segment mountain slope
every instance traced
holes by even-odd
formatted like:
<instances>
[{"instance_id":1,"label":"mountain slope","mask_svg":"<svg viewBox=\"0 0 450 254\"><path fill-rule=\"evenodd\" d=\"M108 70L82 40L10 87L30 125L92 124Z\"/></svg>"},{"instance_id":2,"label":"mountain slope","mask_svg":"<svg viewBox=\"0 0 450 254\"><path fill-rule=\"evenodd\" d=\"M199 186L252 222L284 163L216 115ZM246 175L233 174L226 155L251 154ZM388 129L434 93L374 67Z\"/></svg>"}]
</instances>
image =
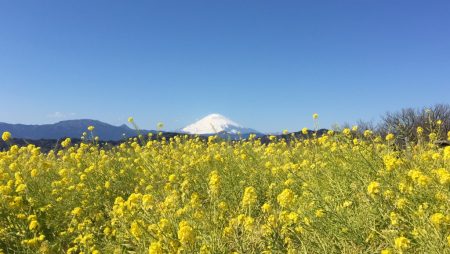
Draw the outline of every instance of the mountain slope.
<instances>
[{"instance_id":1,"label":"mountain slope","mask_svg":"<svg viewBox=\"0 0 450 254\"><path fill-rule=\"evenodd\" d=\"M101 140L118 140L123 139L123 134L127 137L136 136L137 132L125 125L117 126L111 125L100 121L88 119L81 119L79 120L70 120L58 122L53 124L33 125L0 123L0 133L7 131L11 132L15 138L34 139L59 139L65 137L76 138L80 138L83 132L87 131L87 127L91 125L95 127L94 131L94 135L99 136ZM142 130L141 133L146 134L151 131Z\"/></svg>"},{"instance_id":2,"label":"mountain slope","mask_svg":"<svg viewBox=\"0 0 450 254\"><path fill-rule=\"evenodd\" d=\"M219 134L223 136L237 136L242 135L243 137L253 134L262 135L261 133L253 129L244 127L237 123L219 114L211 114L196 122L185 127L181 131L189 134L208 135Z\"/></svg>"}]
</instances>

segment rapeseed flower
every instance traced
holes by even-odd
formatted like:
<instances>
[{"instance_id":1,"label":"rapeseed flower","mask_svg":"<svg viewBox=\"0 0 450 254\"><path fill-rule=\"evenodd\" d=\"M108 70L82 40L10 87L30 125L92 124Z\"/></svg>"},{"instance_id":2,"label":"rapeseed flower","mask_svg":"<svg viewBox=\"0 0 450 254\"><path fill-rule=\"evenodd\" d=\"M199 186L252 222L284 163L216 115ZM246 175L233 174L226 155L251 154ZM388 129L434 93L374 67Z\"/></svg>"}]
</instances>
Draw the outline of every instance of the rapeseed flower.
<instances>
[{"instance_id":1,"label":"rapeseed flower","mask_svg":"<svg viewBox=\"0 0 450 254\"><path fill-rule=\"evenodd\" d=\"M159 242L152 242L149 247L148 252L148 254L162 254L164 253L162 247L161 243Z\"/></svg>"},{"instance_id":2,"label":"rapeseed flower","mask_svg":"<svg viewBox=\"0 0 450 254\"><path fill-rule=\"evenodd\" d=\"M80 216L80 215L82 211L81 207L77 207L75 208L71 211L72 216L73 215L76 216Z\"/></svg>"},{"instance_id":3,"label":"rapeseed flower","mask_svg":"<svg viewBox=\"0 0 450 254\"><path fill-rule=\"evenodd\" d=\"M305 126L305 128L302 128L301 132L303 132L301 133L305 135L308 134L308 130Z\"/></svg>"},{"instance_id":4,"label":"rapeseed flower","mask_svg":"<svg viewBox=\"0 0 450 254\"><path fill-rule=\"evenodd\" d=\"M246 187L244 193L242 200L242 206L246 207L250 207L256 204L258 197L256 191L257 190L253 187Z\"/></svg>"},{"instance_id":5,"label":"rapeseed flower","mask_svg":"<svg viewBox=\"0 0 450 254\"><path fill-rule=\"evenodd\" d=\"M387 140L385 141L390 141L394 140L395 137L394 134L390 133L388 134L387 134L385 138Z\"/></svg>"},{"instance_id":6,"label":"rapeseed flower","mask_svg":"<svg viewBox=\"0 0 450 254\"><path fill-rule=\"evenodd\" d=\"M71 139L70 138L66 138L62 143L61 141L61 146L64 148L68 147L71 143Z\"/></svg>"},{"instance_id":7,"label":"rapeseed flower","mask_svg":"<svg viewBox=\"0 0 450 254\"><path fill-rule=\"evenodd\" d=\"M351 130L348 128L344 128L342 132L343 132L344 135L349 136L351 134Z\"/></svg>"},{"instance_id":8,"label":"rapeseed flower","mask_svg":"<svg viewBox=\"0 0 450 254\"><path fill-rule=\"evenodd\" d=\"M10 140L12 136L10 132L6 131L4 132L3 132L2 136L2 140L6 142Z\"/></svg>"},{"instance_id":9,"label":"rapeseed flower","mask_svg":"<svg viewBox=\"0 0 450 254\"><path fill-rule=\"evenodd\" d=\"M374 181L370 183L367 188L367 191L369 195L373 196L379 193L380 191L380 184L377 182Z\"/></svg>"},{"instance_id":10,"label":"rapeseed flower","mask_svg":"<svg viewBox=\"0 0 450 254\"><path fill-rule=\"evenodd\" d=\"M422 133L423 135L424 129L423 128L419 126L419 128L418 126L416 130L417 134L421 135Z\"/></svg>"},{"instance_id":11,"label":"rapeseed flower","mask_svg":"<svg viewBox=\"0 0 450 254\"><path fill-rule=\"evenodd\" d=\"M193 229L187 221L183 221L179 223L178 236L178 238L183 245L192 244L195 240L194 230Z\"/></svg>"},{"instance_id":12,"label":"rapeseed flower","mask_svg":"<svg viewBox=\"0 0 450 254\"><path fill-rule=\"evenodd\" d=\"M29 227L28 227L30 231L34 231L39 225L39 224L36 220L32 220L29 224Z\"/></svg>"},{"instance_id":13,"label":"rapeseed flower","mask_svg":"<svg viewBox=\"0 0 450 254\"><path fill-rule=\"evenodd\" d=\"M441 213L436 213L430 216L430 221L431 221L433 225L438 226L439 226L445 222L446 222L446 216Z\"/></svg>"},{"instance_id":14,"label":"rapeseed flower","mask_svg":"<svg viewBox=\"0 0 450 254\"><path fill-rule=\"evenodd\" d=\"M402 237L397 237L394 242L396 250L402 251L408 249L410 246L410 240L405 237L401 236Z\"/></svg>"},{"instance_id":15,"label":"rapeseed flower","mask_svg":"<svg viewBox=\"0 0 450 254\"><path fill-rule=\"evenodd\" d=\"M289 189L285 189L277 196L277 200L280 206L284 208L291 206L295 198L295 195L293 191Z\"/></svg>"},{"instance_id":16,"label":"rapeseed flower","mask_svg":"<svg viewBox=\"0 0 450 254\"><path fill-rule=\"evenodd\" d=\"M210 173L209 186L210 190L212 195L218 195L220 186L220 179L219 175L217 171L213 171Z\"/></svg>"}]
</instances>

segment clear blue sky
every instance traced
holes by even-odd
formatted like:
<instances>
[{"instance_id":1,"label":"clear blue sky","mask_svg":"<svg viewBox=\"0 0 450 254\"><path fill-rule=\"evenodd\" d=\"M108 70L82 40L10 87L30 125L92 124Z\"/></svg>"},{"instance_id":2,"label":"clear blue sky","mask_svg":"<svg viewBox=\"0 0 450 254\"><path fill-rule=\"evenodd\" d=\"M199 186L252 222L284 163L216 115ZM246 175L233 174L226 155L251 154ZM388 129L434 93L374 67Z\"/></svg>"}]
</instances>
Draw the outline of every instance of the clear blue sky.
<instances>
[{"instance_id":1,"label":"clear blue sky","mask_svg":"<svg viewBox=\"0 0 450 254\"><path fill-rule=\"evenodd\" d=\"M314 0L270 1L257 0L153 1L110 1L76 0L58 1L35 0L25 1L0 0L0 84L1 98L0 121L14 123L50 123L66 119L91 118L115 124L125 123L128 116L133 116L142 127L155 128L157 122L162 121L168 130L180 128L212 112L220 113L244 125L261 131L298 130L304 127L312 127L312 113L319 113L321 127L330 127L333 123L353 122L358 119L377 120L381 114L405 107L418 107L450 102L450 1L374 0L349 0L321 1Z\"/></svg>"}]
</instances>

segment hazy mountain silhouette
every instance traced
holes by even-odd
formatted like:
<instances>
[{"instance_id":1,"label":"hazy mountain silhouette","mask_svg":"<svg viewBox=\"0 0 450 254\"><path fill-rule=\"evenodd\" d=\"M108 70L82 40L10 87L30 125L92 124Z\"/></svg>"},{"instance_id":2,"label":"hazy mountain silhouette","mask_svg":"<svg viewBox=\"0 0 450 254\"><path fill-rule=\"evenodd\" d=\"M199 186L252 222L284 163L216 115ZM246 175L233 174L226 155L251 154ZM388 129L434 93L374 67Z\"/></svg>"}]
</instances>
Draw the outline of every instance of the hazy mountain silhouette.
<instances>
[{"instance_id":1,"label":"hazy mountain silhouette","mask_svg":"<svg viewBox=\"0 0 450 254\"><path fill-rule=\"evenodd\" d=\"M33 139L58 139L66 137L75 138L80 138L83 132L88 132L87 130L88 126L95 126L94 135L99 137L102 140L120 140L126 137L138 136L138 134L136 130L130 128L125 124L118 126L111 125L97 120L85 119L81 119L77 120L71 120L61 121L53 124L33 125L0 123L0 133L7 131L11 132L14 138ZM155 132L157 131L140 130L140 134L147 134L150 132Z\"/></svg>"}]
</instances>

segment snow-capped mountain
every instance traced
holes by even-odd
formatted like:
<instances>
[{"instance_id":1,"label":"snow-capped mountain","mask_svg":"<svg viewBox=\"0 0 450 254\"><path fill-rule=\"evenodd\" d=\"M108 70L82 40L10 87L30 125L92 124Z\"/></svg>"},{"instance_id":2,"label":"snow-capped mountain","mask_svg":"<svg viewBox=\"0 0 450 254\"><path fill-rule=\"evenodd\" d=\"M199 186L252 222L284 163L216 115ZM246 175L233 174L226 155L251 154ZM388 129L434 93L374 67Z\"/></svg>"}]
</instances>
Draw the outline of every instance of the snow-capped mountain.
<instances>
[{"instance_id":1,"label":"snow-capped mountain","mask_svg":"<svg viewBox=\"0 0 450 254\"><path fill-rule=\"evenodd\" d=\"M253 129L244 127L226 117L216 113L214 114L210 114L196 122L185 127L181 131L185 133L191 134L206 135L217 134L240 135L244 137L250 134L255 134L260 135L261 133Z\"/></svg>"}]
</instances>

